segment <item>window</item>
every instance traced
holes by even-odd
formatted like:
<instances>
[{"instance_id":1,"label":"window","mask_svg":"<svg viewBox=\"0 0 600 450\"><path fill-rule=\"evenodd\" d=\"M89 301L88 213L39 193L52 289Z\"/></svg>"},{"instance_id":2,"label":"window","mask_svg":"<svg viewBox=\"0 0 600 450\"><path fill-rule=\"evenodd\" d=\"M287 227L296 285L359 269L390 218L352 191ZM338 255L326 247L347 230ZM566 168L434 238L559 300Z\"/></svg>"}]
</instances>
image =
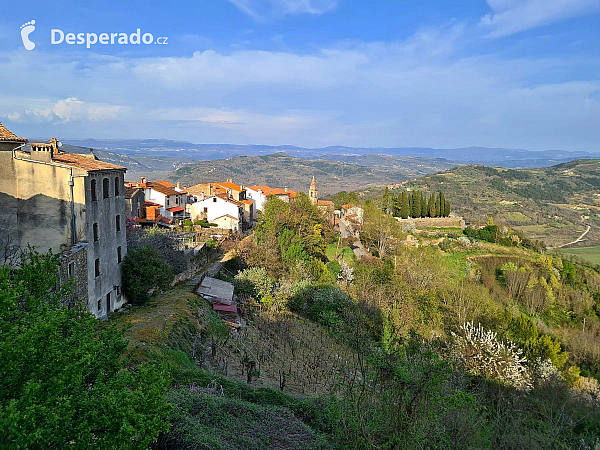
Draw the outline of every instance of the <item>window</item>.
<instances>
[{"instance_id":1,"label":"window","mask_svg":"<svg viewBox=\"0 0 600 450\"><path fill-rule=\"evenodd\" d=\"M116 197L120 195L119 184L119 177L116 177L115 180L115 189L114 187L115 197Z\"/></svg>"},{"instance_id":2,"label":"window","mask_svg":"<svg viewBox=\"0 0 600 450\"><path fill-rule=\"evenodd\" d=\"M121 231L121 220L120 215L116 215L115 221L116 223L116 230L117 232Z\"/></svg>"},{"instance_id":3,"label":"window","mask_svg":"<svg viewBox=\"0 0 600 450\"><path fill-rule=\"evenodd\" d=\"M73 277L74 275L74 262L72 261L68 263L68 275L69 277Z\"/></svg>"},{"instance_id":4,"label":"window","mask_svg":"<svg viewBox=\"0 0 600 450\"><path fill-rule=\"evenodd\" d=\"M108 178L104 178L103 181L103 197L104 199L109 198L109 180Z\"/></svg>"},{"instance_id":5,"label":"window","mask_svg":"<svg viewBox=\"0 0 600 450\"><path fill-rule=\"evenodd\" d=\"M117 297L120 297L121 296L121 292L120 285L116 285L116 293Z\"/></svg>"},{"instance_id":6,"label":"window","mask_svg":"<svg viewBox=\"0 0 600 450\"><path fill-rule=\"evenodd\" d=\"M93 179L92 178L91 183L91 197L92 201L97 201L96 181L97 180Z\"/></svg>"},{"instance_id":7,"label":"window","mask_svg":"<svg viewBox=\"0 0 600 450\"><path fill-rule=\"evenodd\" d=\"M166 206L169 206L170 200L169 202L169 198L167 196L166 202Z\"/></svg>"},{"instance_id":8,"label":"window","mask_svg":"<svg viewBox=\"0 0 600 450\"><path fill-rule=\"evenodd\" d=\"M217 198L215 196L213 199L214 204L215 203L217 202Z\"/></svg>"},{"instance_id":9,"label":"window","mask_svg":"<svg viewBox=\"0 0 600 450\"><path fill-rule=\"evenodd\" d=\"M97 223L93 223L93 241L96 242L97 242L99 238L98 235L98 225Z\"/></svg>"},{"instance_id":10,"label":"window","mask_svg":"<svg viewBox=\"0 0 600 450\"><path fill-rule=\"evenodd\" d=\"M207 213L208 212L208 208L206 207L204 207L204 213Z\"/></svg>"},{"instance_id":11,"label":"window","mask_svg":"<svg viewBox=\"0 0 600 450\"><path fill-rule=\"evenodd\" d=\"M96 259L95 260L95 277L101 276L100 275L100 259L98 258Z\"/></svg>"},{"instance_id":12,"label":"window","mask_svg":"<svg viewBox=\"0 0 600 450\"><path fill-rule=\"evenodd\" d=\"M109 312L111 311L110 304L111 293L110 292L106 294L106 300L107 312Z\"/></svg>"},{"instance_id":13,"label":"window","mask_svg":"<svg viewBox=\"0 0 600 450\"><path fill-rule=\"evenodd\" d=\"M179 198L177 195L176 200L176 204L179 204Z\"/></svg>"},{"instance_id":14,"label":"window","mask_svg":"<svg viewBox=\"0 0 600 450\"><path fill-rule=\"evenodd\" d=\"M118 263L121 263L122 261L122 248L123 247L119 246L117 248L117 257Z\"/></svg>"},{"instance_id":15,"label":"window","mask_svg":"<svg viewBox=\"0 0 600 450\"><path fill-rule=\"evenodd\" d=\"M102 301L100 300L98 300L97 305L97 310L99 314L102 310Z\"/></svg>"}]
</instances>

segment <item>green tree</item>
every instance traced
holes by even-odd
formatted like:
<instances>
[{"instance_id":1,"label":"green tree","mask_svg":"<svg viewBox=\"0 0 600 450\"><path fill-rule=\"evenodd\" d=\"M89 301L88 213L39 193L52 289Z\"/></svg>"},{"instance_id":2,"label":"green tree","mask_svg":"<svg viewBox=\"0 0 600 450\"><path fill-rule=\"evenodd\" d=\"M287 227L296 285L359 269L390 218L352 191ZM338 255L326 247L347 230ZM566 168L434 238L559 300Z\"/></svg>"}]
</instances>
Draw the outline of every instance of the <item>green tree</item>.
<instances>
[{"instance_id":1,"label":"green tree","mask_svg":"<svg viewBox=\"0 0 600 450\"><path fill-rule=\"evenodd\" d=\"M169 405L163 400L169 380L157 367L145 364L133 369L123 333L111 327L99 327L99 323L81 303L69 309L61 305L59 299L69 291L66 287L57 288L57 256L43 255L34 252L28 259L23 259L19 269L0 267L0 448L98 448L103 449L126 448L144 449L157 438L159 433L168 430Z\"/></svg>"},{"instance_id":2,"label":"green tree","mask_svg":"<svg viewBox=\"0 0 600 450\"><path fill-rule=\"evenodd\" d=\"M421 199L420 194L418 190L414 190L413 192L412 190L412 212L411 217L416 218L422 217L421 216Z\"/></svg>"},{"instance_id":3,"label":"green tree","mask_svg":"<svg viewBox=\"0 0 600 450\"><path fill-rule=\"evenodd\" d=\"M142 247L128 252L123 263L123 291L125 295L132 304L140 305L145 303L149 298L149 291L153 289L165 289L173 279L173 271L171 267L162 260L157 250L150 247Z\"/></svg>"},{"instance_id":4,"label":"green tree","mask_svg":"<svg viewBox=\"0 0 600 450\"><path fill-rule=\"evenodd\" d=\"M406 191L401 192L400 209L400 215L402 219L406 219L408 218L410 214L408 197Z\"/></svg>"}]
</instances>

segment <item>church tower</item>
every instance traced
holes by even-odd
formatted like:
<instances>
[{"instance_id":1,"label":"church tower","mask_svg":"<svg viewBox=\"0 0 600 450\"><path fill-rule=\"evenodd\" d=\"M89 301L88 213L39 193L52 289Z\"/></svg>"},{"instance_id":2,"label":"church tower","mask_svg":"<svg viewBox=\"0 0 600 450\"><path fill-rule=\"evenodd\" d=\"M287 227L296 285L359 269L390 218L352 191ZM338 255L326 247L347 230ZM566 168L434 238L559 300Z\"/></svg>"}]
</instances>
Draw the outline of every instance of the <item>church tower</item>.
<instances>
[{"instance_id":1,"label":"church tower","mask_svg":"<svg viewBox=\"0 0 600 450\"><path fill-rule=\"evenodd\" d=\"M316 181L315 177L313 175L309 190L309 198L312 203L316 205L318 202L318 193Z\"/></svg>"}]
</instances>

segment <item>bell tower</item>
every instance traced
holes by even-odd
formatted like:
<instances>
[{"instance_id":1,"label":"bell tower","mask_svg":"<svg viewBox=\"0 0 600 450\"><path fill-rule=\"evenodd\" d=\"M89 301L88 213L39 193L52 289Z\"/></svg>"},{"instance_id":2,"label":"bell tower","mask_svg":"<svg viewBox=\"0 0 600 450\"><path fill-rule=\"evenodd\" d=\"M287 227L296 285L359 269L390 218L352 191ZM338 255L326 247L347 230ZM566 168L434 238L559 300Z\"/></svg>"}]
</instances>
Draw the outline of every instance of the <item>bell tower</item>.
<instances>
[{"instance_id":1,"label":"bell tower","mask_svg":"<svg viewBox=\"0 0 600 450\"><path fill-rule=\"evenodd\" d=\"M316 205L318 202L318 193L316 181L315 177L313 175L309 190L309 198L311 202L312 203Z\"/></svg>"}]
</instances>

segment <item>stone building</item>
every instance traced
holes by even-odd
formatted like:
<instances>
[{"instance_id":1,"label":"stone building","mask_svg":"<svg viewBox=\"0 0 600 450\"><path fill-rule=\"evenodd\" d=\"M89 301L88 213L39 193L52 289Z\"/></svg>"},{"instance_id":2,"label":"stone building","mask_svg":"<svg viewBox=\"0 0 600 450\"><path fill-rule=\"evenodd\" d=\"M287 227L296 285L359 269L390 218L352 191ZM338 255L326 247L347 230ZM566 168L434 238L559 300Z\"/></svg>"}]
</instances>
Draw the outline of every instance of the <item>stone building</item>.
<instances>
[{"instance_id":1,"label":"stone building","mask_svg":"<svg viewBox=\"0 0 600 450\"><path fill-rule=\"evenodd\" d=\"M28 152L27 140L16 136L0 124L0 243L5 251L24 249L31 245L43 252L50 250L61 255L60 279L64 281L68 277L74 278L76 294L85 302L90 312L99 317L105 317L126 303L121 291L121 274L122 262L127 252L125 230L124 167L100 161L91 151L87 154L74 154L61 151L59 141L54 138L48 143L32 143Z\"/></svg>"},{"instance_id":2,"label":"stone building","mask_svg":"<svg viewBox=\"0 0 600 450\"><path fill-rule=\"evenodd\" d=\"M313 175L312 180L309 189L309 198L312 203L316 205L318 204L318 193L316 180L314 176Z\"/></svg>"}]
</instances>

